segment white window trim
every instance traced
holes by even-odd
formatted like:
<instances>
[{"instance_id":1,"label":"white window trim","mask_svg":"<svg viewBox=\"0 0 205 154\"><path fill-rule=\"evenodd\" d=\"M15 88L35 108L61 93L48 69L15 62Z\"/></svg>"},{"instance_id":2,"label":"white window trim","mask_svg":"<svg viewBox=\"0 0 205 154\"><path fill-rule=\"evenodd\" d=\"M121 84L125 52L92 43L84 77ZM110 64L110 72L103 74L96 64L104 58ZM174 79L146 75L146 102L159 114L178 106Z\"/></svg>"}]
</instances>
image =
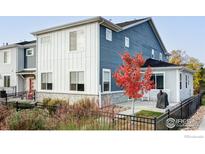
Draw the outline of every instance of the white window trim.
<instances>
[{"instance_id":1,"label":"white window trim","mask_svg":"<svg viewBox=\"0 0 205 154\"><path fill-rule=\"evenodd\" d=\"M4 78L5 76L9 76L10 78L10 86L11 88L11 74L3 74L2 77L3 75L2 81L3 79L3 88L4 86ZM7 87L5 88L9 88L10 87Z\"/></svg>"},{"instance_id":2,"label":"white window trim","mask_svg":"<svg viewBox=\"0 0 205 154\"><path fill-rule=\"evenodd\" d=\"M125 37L125 47L129 48L130 46L130 42L129 37Z\"/></svg>"},{"instance_id":3,"label":"white window trim","mask_svg":"<svg viewBox=\"0 0 205 154\"><path fill-rule=\"evenodd\" d=\"M41 72L40 75L41 79L40 80L40 91L45 92L52 92L54 88L53 76L53 72ZM46 88L47 89L42 89L42 85L41 87L42 81L42 75L43 73L48 74L48 73L52 73L52 88L53 89L49 90Z\"/></svg>"},{"instance_id":4,"label":"white window trim","mask_svg":"<svg viewBox=\"0 0 205 154\"><path fill-rule=\"evenodd\" d=\"M102 93L110 93L111 91L111 69L104 69L103 67L102 72ZM110 73L109 80L110 80L109 91L104 91L104 72L109 72Z\"/></svg>"},{"instance_id":5,"label":"white window trim","mask_svg":"<svg viewBox=\"0 0 205 154\"><path fill-rule=\"evenodd\" d=\"M28 48L30 49L26 49L26 56L29 57L34 56L34 49L32 48ZM28 50L31 50L32 52L32 54L30 55L28 54Z\"/></svg>"},{"instance_id":6,"label":"white window trim","mask_svg":"<svg viewBox=\"0 0 205 154\"><path fill-rule=\"evenodd\" d=\"M66 39L68 43L66 43L66 49L68 52L69 53L74 53L72 52L77 53L84 52L86 49L86 28L82 27L80 28L75 28L71 29L66 32L66 38L68 39ZM75 50L70 50L70 32L75 32L76 30L77 34L77 49ZM84 40L84 45L83 49L79 49L78 41L79 37L78 39L78 33L79 31L83 31L84 35L83 34Z\"/></svg>"},{"instance_id":7,"label":"white window trim","mask_svg":"<svg viewBox=\"0 0 205 154\"><path fill-rule=\"evenodd\" d=\"M165 90L166 89L165 85L166 87L165 80L166 82L165 78L166 80L166 76L165 72L152 72L152 75L155 74L155 82L156 80L156 74L163 74L163 89L161 90ZM157 87L153 88L156 89L156 88Z\"/></svg>"},{"instance_id":8,"label":"white window trim","mask_svg":"<svg viewBox=\"0 0 205 154\"><path fill-rule=\"evenodd\" d=\"M69 89L68 91L74 94L85 94L86 93L86 89L85 78L85 71L83 70L72 70L68 71L69 76L68 74L69 78L69 87L68 85ZM84 72L84 77L83 75L84 79L84 91L80 91L70 90L71 86L70 88L70 80L71 82L70 73L73 72Z\"/></svg>"},{"instance_id":9,"label":"white window trim","mask_svg":"<svg viewBox=\"0 0 205 154\"><path fill-rule=\"evenodd\" d=\"M41 45L50 43L51 41L51 36L47 34L48 35L45 35L41 36L39 40L41 42L39 42ZM43 42L43 40L41 40L46 38L48 40Z\"/></svg>"},{"instance_id":10,"label":"white window trim","mask_svg":"<svg viewBox=\"0 0 205 154\"><path fill-rule=\"evenodd\" d=\"M153 48L152 51L151 55L152 59L155 59L155 50Z\"/></svg>"},{"instance_id":11,"label":"white window trim","mask_svg":"<svg viewBox=\"0 0 205 154\"><path fill-rule=\"evenodd\" d=\"M10 64L11 62L11 52L9 51L3 51L3 64ZM4 60L4 53L7 53L8 54L8 58L6 63Z\"/></svg>"},{"instance_id":12,"label":"white window trim","mask_svg":"<svg viewBox=\"0 0 205 154\"><path fill-rule=\"evenodd\" d=\"M163 56L161 52L159 54L159 60L162 61L163 60Z\"/></svg>"},{"instance_id":13,"label":"white window trim","mask_svg":"<svg viewBox=\"0 0 205 154\"><path fill-rule=\"evenodd\" d=\"M111 41L112 41L112 30L111 30L107 28L106 29L106 35L105 33L106 37L106 40ZM107 33L110 33L110 39L107 34Z\"/></svg>"},{"instance_id":14,"label":"white window trim","mask_svg":"<svg viewBox=\"0 0 205 154\"><path fill-rule=\"evenodd\" d=\"M183 75L180 71L179 76L179 89L182 90L183 88ZM180 84L181 82L181 86L180 88ZM180 77L181 75L181 79Z\"/></svg>"}]
</instances>

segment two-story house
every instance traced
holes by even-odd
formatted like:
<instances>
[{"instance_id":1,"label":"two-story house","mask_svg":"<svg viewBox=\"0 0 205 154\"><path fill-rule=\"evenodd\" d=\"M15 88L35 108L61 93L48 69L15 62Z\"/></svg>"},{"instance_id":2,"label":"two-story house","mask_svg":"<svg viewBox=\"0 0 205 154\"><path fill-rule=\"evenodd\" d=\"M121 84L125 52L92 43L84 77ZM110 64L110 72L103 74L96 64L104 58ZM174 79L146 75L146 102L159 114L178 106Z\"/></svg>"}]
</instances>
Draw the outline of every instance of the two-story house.
<instances>
[{"instance_id":1,"label":"two-story house","mask_svg":"<svg viewBox=\"0 0 205 154\"><path fill-rule=\"evenodd\" d=\"M8 94L9 93L13 93L26 91L31 93L35 90L35 86L36 62L36 41L23 41L25 42L21 42L13 44L8 45L8 44L1 47L0 48L0 88L6 90Z\"/></svg>"},{"instance_id":2,"label":"two-story house","mask_svg":"<svg viewBox=\"0 0 205 154\"><path fill-rule=\"evenodd\" d=\"M41 100L46 97L56 98L73 99L80 98L85 96L98 97L99 93L109 95L115 97L120 97L124 95L118 92L123 90L116 86L114 79L112 78L112 74L121 63L121 60L118 54L128 50L132 55L136 53L142 53L145 59L151 58L163 61L167 61L169 55L161 39L151 18L147 18L115 24L101 17L95 17L89 19L80 21L46 29L32 33L32 34L36 36L37 42L37 98Z\"/></svg>"},{"instance_id":3,"label":"two-story house","mask_svg":"<svg viewBox=\"0 0 205 154\"><path fill-rule=\"evenodd\" d=\"M58 98L72 101L84 97L92 97L98 99L101 106L106 102L119 103L129 99L123 94L123 90L117 86L112 76L115 71L122 63L119 53L123 53L124 51L128 51L133 55L140 52L147 61L144 67L151 66L153 71L152 79L155 83L155 87L149 93L145 94L143 98L156 101L156 96L160 89L168 93L169 101L177 103L193 95L193 71L184 67L167 63L169 54L166 49L151 18L147 18L128 21L116 24L101 17L95 17L88 19L63 25L42 30L32 33L36 37L36 41L26 41L0 47L0 89L4 88L8 92L17 92L28 91L30 97L35 89L37 101L41 101L45 98ZM143 67L142 74L144 69Z\"/></svg>"}]
</instances>

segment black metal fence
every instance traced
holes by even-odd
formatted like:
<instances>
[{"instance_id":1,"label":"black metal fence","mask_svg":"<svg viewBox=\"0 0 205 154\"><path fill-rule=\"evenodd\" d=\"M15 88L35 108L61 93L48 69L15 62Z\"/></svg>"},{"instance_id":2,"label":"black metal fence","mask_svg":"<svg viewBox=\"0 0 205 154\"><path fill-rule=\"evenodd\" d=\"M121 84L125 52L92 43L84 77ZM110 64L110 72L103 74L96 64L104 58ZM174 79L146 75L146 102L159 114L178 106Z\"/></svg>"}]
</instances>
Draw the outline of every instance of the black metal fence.
<instances>
[{"instance_id":1,"label":"black metal fence","mask_svg":"<svg viewBox=\"0 0 205 154\"><path fill-rule=\"evenodd\" d=\"M30 91L24 91L20 92L17 92L5 93L5 95L1 97L0 95L0 103L4 103L7 104L8 102L9 101L10 101L15 98L19 98L23 100L23 99L27 99L34 100L35 102L36 98L36 92L34 91L28 92Z\"/></svg>"},{"instance_id":2,"label":"black metal fence","mask_svg":"<svg viewBox=\"0 0 205 154\"><path fill-rule=\"evenodd\" d=\"M200 105L201 104L202 94L201 94L194 96L187 99L181 102L177 107L172 110L169 110L164 114L157 118L156 127L157 130L167 130L172 129L174 130L182 128L185 124L186 120L188 119L196 112ZM177 122L178 119L179 124L175 123ZM173 119L170 119L171 118ZM168 120L169 119L171 120Z\"/></svg>"},{"instance_id":3,"label":"black metal fence","mask_svg":"<svg viewBox=\"0 0 205 154\"><path fill-rule=\"evenodd\" d=\"M195 96L194 96L180 103L177 107L173 109L168 111L162 115L156 118L150 118L134 116L116 113L114 112L105 111L101 110L95 111L83 111L83 112L79 114L72 110L68 111L70 112L69 117L71 121L75 123L75 129L86 130L92 129L93 130L161 130L178 129L178 127L171 128L167 127L167 120L168 118L179 119L187 119L195 113L199 107L201 102L202 94L199 95ZM13 104L17 111L24 109L42 108L46 108L51 111L56 111L60 106L47 106L40 104L37 103L33 104L21 104L17 102Z\"/></svg>"}]
</instances>

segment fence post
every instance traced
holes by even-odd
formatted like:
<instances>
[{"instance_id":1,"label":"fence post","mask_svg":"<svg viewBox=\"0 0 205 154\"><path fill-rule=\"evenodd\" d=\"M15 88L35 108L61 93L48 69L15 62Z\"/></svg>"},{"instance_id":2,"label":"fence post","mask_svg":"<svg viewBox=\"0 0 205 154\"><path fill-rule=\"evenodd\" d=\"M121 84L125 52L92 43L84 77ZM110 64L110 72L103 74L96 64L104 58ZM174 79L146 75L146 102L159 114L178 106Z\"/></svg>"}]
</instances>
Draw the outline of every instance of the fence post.
<instances>
[{"instance_id":1,"label":"fence post","mask_svg":"<svg viewBox=\"0 0 205 154\"><path fill-rule=\"evenodd\" d=\"M102 108L102 100L101 96L102 98L101 93L101 85L99 85L99 92L98 90L99 96L99 108Z\"/></svg>"},{"instance_id":2,"label":"fence post","mask_svg":"<svg viewBox=\"0 0 205 154\"><path fill-rule=\"evenodd\" d=\"M182 101L180 106L181 112L181 119L183 119L183 103Z\"/></svg>"},{"instance_id":3,"label":"fence post","mask_svg":"<svg viewBox=\"0 0 205 154\"><path fill-rule=\"evenodd\" d=\"M154 130L157 130L157 118L155 116L154 121Z\"/></svg>"},{"instance_id":4,"label":"fence post","mask_svg":"<svg viewBox=\"0 0 205 154\"><path fill-rule=\"evenodd\" d=\"M170 109L168 109L168 118L170 118ZM167 127L169 131L171 129Z\"/></svg>"},{"instance_id":5,"label":"fence post","mask_svg":"<svg viewBox=\"0 0 205 154\"><path fill-rule=\"evenodd\" d=\"M16 109L17 113L19 109L19 104L17 100L16 102Z\"/></svg>"},{"instance_id":6,"label":"fence post","mask_svg":"<svg viewBox=\"0 0 205 154\"><path fill-rule=\"evenodd\" d=\"M6 100L6 106L8 102L8 98L6 93L5 102Z\"/></svg>"}]
</instances>

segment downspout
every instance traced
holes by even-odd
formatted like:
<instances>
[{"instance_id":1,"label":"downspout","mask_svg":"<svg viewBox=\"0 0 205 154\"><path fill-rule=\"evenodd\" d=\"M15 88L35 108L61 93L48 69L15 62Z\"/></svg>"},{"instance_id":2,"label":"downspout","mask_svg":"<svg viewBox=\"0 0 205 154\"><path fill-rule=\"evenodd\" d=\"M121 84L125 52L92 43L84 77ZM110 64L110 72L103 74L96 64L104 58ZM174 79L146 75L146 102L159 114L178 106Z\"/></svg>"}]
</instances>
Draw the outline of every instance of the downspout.
<instances>
[{"instance_id":1,"label":"downspout","mask_svg":"<svg viewBox=\"0 0 205 154\"><path fill-rule=\"evenodd\" d=\"M98 79L98 93L99 107L102 108L102 95L100 94L102 94L101 90L100 77L100 25L104 23L105 22L104 18L100 23L99 21L98 34L99 34L98 37L99 37L98 40L98 76L99 74Z\"/></svg>"}]
</instances>

